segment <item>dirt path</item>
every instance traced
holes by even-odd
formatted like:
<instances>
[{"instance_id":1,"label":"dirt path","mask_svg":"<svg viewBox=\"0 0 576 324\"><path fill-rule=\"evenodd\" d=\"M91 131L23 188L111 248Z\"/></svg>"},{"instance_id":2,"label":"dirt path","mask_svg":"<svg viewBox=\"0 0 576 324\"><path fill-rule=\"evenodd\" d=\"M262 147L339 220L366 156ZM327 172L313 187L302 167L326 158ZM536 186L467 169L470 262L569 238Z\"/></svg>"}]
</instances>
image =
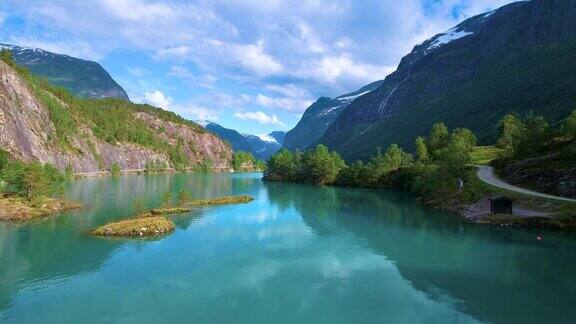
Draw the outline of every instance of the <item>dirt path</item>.
<instances>
[{"instance_id":1,"label":"dirt path","mask_svg":"<svg viewBox=\"0 0 576 324\"><path fill-rule=\"evenodd\" d=\"M576 203L576 199L572 199L541 193L518 187L508 183L502 180L496 176L492 167L488 166L477 166L478 168L477 175L479 179L486 183L496 187L515 192L531 196L550 199L556 200Z\"/></svg>"}]
</instances>

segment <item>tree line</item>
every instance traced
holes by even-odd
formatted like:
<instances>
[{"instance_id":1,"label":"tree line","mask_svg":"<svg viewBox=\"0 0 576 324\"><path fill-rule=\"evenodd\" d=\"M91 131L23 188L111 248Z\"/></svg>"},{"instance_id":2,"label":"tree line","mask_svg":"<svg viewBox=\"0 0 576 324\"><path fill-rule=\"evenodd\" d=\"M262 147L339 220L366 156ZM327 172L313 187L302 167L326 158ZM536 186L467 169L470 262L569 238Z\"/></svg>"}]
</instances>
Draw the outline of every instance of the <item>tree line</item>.
<instances>
[{"instance_id":1,"label":"tree line","mask_svg":"<svg viewBox=\"0 0 576 324\"><path fill-rule=\"evenodd\" d=\"M420 136L415 139L415 151L411 154L395 144L390 145L383 153L379 148L375 155L367 161L359 161L347 165L337 152L330 152L328 148L321 144L310 150L293 152L283 149L272 156L267 162L267 169L264 178L270 181L302 182L318 185L329 185L349 187L365 187L369 188L384 187L401 188L410 191L427 200L439 199L458 190L461 184L467 180L474 179L471 165L477 142L475 134L470 129L458 128L450 131L443 122L434 124L428 137ZM556 128L552 128L543 118L530 113L523 119L514 113L506 115L500 122L497 144L501 152L497 162L505 163L511 159L521 159L545 153L553 142L566 148L567 153L576 163L576 110L566 120Z\"/></svg>"}]
</instances>

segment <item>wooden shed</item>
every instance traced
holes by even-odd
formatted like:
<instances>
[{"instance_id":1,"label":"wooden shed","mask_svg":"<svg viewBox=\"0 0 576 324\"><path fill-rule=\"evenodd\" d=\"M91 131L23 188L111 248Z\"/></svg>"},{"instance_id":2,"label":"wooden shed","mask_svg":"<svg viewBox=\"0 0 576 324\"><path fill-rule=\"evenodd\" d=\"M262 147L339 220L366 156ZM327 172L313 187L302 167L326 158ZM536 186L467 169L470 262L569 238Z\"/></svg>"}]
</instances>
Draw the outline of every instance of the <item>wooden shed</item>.
<instances>
[{"instance_id":1,"label":"wooden shed","mask_svg":"<svg viewBox=\"0 0 576 324\"><path fill-rule=\"evenodd\" d=\"M510 216L513 212L513 200L510 198L503 195L499 195L490 198L490 209L492 214L510 214Z\"/></svg>"}]
</instances>

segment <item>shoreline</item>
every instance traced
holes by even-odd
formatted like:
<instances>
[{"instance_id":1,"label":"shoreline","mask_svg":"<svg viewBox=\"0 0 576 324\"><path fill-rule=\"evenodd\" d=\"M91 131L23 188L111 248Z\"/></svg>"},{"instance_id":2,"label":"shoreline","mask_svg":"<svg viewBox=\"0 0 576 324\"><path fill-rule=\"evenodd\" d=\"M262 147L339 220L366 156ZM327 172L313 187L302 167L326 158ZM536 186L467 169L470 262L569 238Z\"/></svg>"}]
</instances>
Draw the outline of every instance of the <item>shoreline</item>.
<instances>
[{"instance_id":1,"label":"shoreline","mask_svg":"<svg viewBox=\"0 0 576 324\"><path fill-rule=\"evenodd\" d=\"M10 195L2 194L0 197L0 221L5 221L20 222L46 218L58 213L82 207L82 204L64 199L52 198L45 198L40 202L33 204L22 197L17 195Z\"/></svg>"}]
</instances>

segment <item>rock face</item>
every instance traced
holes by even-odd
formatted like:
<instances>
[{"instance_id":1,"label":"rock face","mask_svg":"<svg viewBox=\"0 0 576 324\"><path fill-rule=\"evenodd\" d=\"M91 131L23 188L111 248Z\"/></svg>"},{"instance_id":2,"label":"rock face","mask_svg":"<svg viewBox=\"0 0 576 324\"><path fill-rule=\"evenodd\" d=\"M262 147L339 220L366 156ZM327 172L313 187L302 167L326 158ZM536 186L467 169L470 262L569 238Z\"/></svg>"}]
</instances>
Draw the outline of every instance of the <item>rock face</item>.
<instances>
[{"instance_id":1,"label":"rock face","mask_svg":"<svg viewBox=\"0 0 576 324\"><path fill-rule=\"evenodd\" d=\"M95 62L75 58L67 55L57 54L42 50L5 44L0 44L0 48L5 48L10 50L17 64L28 68L33 74L47 78L51 83L65 88L73 94L77 96L88 98L100 98L113 97L128 100L128 96L125 91L109 74L101 65Z\"/></svg>"},{"instance_id":2,"label":"rock face","mask_svg":"<svg viewBox=\"0 0 576 324\"><path fill-rule=\"evenodd\" d=\"M56 128L51 119L50 112L34 94L24 79L8 65L0 61L0 147L10 153L14 158L24 161L39 161L43 163L51 163L62 171L69 165L76 173L88 173L109 170L113 163L117 163L122 170L141 170L148 161L160 161L172 166L171 160L167 153L128 142L108 143L96 137L91 128L80 120L76 120L79 132L70 140L72 148L63 149L56 141ZM187 125L161 119L148 113L138 112L135 116L144 121L156 136L170 145L175 145L179 138L186 144L181 148L191 164L210 159L214 168L220 171L230 171L231 149L215 135L198 131L201 127L195 128Z\"/></svg>"},{"instance_id":3,"label":"rock face","mask_svg":"<svg viewBox=\"0 0 576 324\"><path fill-rule=\"evenodd\" d=\"M576 101L576 55L576 1L562 0L534 0L514 3L497 10L468 19L457 26L414 47L413 51L402 59L396 71L388 76L378 89L359 97L343 110L318 141L341 153L346 160L364 159L373 154L379 146L384 148L394 142L408 149L413 148L413 140L419 135L427 135L434 122L443 121L450 127L466 127L472 129L482 142L491 142L496 134L499 119L508 112L515 111L522 113L532 110L552 121L558 121L566 117L573 108Z\"/></svg>"},{"instance_id":4,"label":"rock face","mask_svg":"<svg viewBox=\"0 0 576 324\"><path fill-rule=\"evenodd\" d=\"M502 177L513 184L530 188L537 191L563 197L576 198L576 166L568 169L549 169L551 168L542 169L542 165L553 162L555 158L554 156L545 156L547 157L536 158L527 160L506 166L501 172Z\"/></svg>"},{"instance_id":5,"label":"rock face","mask_svg":"<svg viewBox=\"0 0 576 324\"><path fill-rule=\"evenodd\" d=\"M290 150L303 150L317 143L317 142L345 108L349 106L357 97L364 95L376 89L381 86L383 81L377 81L351 93L345 94L335 98L321 97L306 110L299 123L291 130L286 134L283 145L286 148Z\"/></svg>"}]
</instances>

